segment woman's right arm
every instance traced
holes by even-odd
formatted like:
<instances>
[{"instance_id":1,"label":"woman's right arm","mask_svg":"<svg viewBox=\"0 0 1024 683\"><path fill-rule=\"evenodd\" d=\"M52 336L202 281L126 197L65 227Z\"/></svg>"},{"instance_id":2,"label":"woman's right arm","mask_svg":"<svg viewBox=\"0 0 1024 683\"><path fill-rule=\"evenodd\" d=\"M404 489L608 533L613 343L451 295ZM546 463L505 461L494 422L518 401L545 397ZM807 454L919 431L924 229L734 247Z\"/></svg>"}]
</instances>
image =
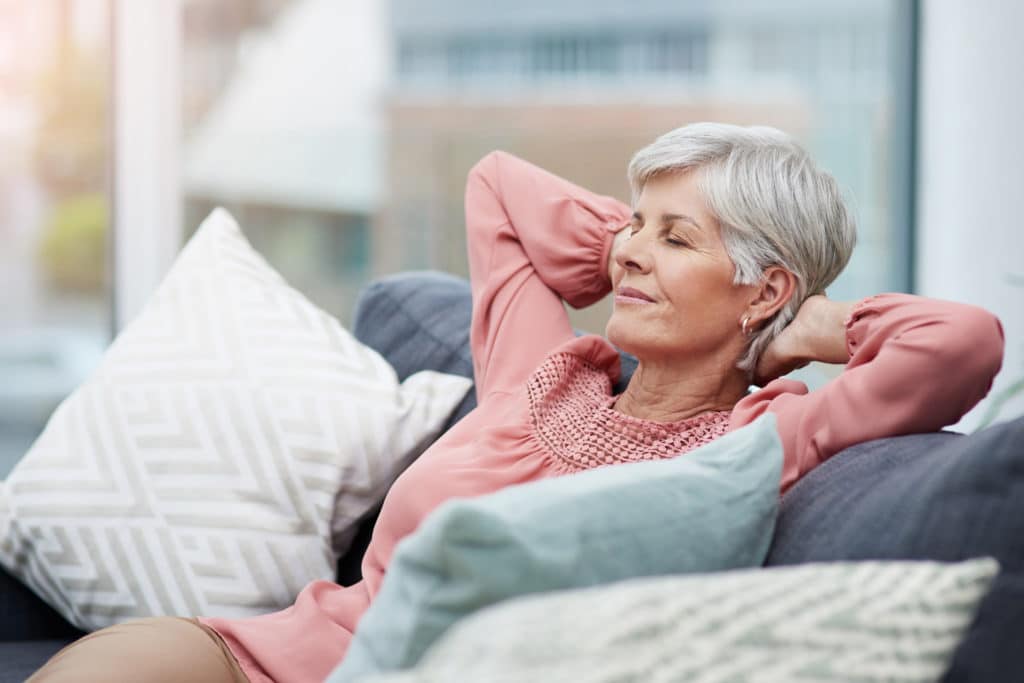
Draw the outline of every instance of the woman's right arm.
<instances>
[{"instance_id":1,"label":"woman's right arm","mask_svg":"<svg viewBox=\"0 0 1024 683\"><path fill-rule=\"evenodd\" d=\"M469 173L465 198L468 252L473 298L471 341L478 400L493 392L509 392L518 389L549 352L574 336L562 300L577 308L595 303L610 291L608 268L613 237L627 222L632 209L613 198L597 195L505 152L493 152L477 163Z\"/></svg>"}]
</instances>

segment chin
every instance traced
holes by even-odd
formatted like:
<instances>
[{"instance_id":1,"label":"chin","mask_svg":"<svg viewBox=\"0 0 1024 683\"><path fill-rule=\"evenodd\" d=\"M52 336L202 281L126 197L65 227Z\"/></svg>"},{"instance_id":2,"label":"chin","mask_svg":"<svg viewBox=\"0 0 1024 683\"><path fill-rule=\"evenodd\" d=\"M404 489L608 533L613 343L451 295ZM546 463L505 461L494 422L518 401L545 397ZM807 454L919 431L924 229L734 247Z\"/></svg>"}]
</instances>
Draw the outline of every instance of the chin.
<instances>
[{"instance_id":1,"label":"chin","mask_svg":"<svg viewBox=\"0 0 1024 683\"><path fill-rule=\"evenodd\" d=\"M666 331L659 325L657 320L638 320L628 315L620 315L614 312L605 326L605 338L618 349L624 351L637 358L651 358L660 356L685 354L691 350L685 342L683 333Z\"/></svg>"},{"instance_id":2,"label":"chin","mask_svg":"<svg viewBox=\"0 0 1024 683\"><path fill-rule=\"evenodd\" d=\"M606 339L615 346L620 349L635 356L636 338L636 326L635 322L631 327L627 321L620 319L613 313L606 325L605 332Z\"/></svg>"}]
</instances>

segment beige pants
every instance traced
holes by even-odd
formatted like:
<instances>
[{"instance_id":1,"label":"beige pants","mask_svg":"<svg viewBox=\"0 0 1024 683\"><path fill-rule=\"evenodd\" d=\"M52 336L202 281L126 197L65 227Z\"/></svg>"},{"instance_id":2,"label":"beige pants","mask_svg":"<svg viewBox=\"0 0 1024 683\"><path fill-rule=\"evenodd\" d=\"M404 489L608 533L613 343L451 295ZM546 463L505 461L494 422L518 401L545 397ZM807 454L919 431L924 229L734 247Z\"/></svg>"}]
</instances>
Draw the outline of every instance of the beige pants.
<instances>
[{"instance_id":1,"label":"beige pants","mask_svg":"<svg viewBox=\"0 0 1024 683\"><path fill-rule=\"evenodd\" d=\"M188 682L203 683L249 683L231 652L215 631L193 619L160 617L130 621L94 632L69 645L56 654L47 664L29 679L29 683L99 682L168 683Z\"/></svg>"}]
</instances>

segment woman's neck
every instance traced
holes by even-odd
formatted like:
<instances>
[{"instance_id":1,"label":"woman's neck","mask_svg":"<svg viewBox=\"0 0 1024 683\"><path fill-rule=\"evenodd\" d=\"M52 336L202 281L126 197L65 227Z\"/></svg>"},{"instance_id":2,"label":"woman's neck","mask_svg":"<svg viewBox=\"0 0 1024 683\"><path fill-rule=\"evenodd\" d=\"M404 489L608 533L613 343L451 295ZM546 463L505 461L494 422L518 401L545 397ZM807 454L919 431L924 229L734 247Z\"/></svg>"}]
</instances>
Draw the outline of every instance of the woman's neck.
<instances>
[{"instance_id":1,"label":"woman's neck","mask_svg":"<svg viewBox=\"0 0 1024 683\"><path fill-rule=\"evenodd\" d=\"M676 422L710 411L731 410L747 392L749 384L743 372L737 368L702 365L699 369L682 367L678 365L667 366L641 361L626 388L614 404L614 409L632 417L666 423Z\"/></svg>"}]
</instances>

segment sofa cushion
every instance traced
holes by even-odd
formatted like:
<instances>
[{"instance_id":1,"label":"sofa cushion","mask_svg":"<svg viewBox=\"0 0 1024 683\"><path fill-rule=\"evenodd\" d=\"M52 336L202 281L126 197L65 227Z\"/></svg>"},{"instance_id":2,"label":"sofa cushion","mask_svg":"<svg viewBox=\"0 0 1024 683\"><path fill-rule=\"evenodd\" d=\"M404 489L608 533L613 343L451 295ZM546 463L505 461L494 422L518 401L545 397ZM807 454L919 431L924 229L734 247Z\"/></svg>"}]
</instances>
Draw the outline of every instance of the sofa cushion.
<instances>
[{"instance_id":1,"label":"sofa cushion","mask_svg":"<svg viewBox=\"0 0 1024 683\"><path fill-rule=\"evenodd\" d=\"M252 248L231 216L218 209L198 229L140 315L120 333L91 377L59 406L37 441L0 487L0 562L76 626L90 631L129 618L164 615L251 616L287 607L309 581L334 578L336 557L347 547L360 520L381 501L394 479L433 439L472 384L467 378L426 371L399 382L391 366L293 288Z\"/></svg>"},{"instance_id":2,"label":"sofa cushion","mask_svg":"<svg viewBox=\"0 0 1024 683\"><path fill-rule=\"evenodd\" d=\"M685 457L610 466L510 487L489 495L446 502L426 518L417 531L398 545L378 595L362 618L343 662L330 679L331 683L355 681L367 673L406 668L416 663L425 650L455 621L483 607L519 595L605 583L632 577L760 566L769 545L778 499L782 452L773 415L766 415L749 425L690 452Z\"/></svg>"},{"instance_id":3,"label":"sofa cushion","mask_svg":"<svg viewBox=\"0 0 1024 683\"><path fill-rule=\"evenodd\" d=\"M355 306L353 332L355 337L384 357L394 369L400 382L418 371L429 370L473 378L473 365L469 342L471 311L471 292L467 281L445 273L426 271L402 273L373 281L361 291ZM445 430L477 406L475 392L469 391L448 420Z\"/></svg>"},{"instance_id":4,"label":"sofa cushion","mask_svg":"<svg viewBox=\"0 0 1024 683\"><path fill-rule=\"evenodd\" d=\"M85 634L73 626L29 588L0 567L0 642L23 641L42 639L73 638ZM0 663L5 660L0 656Z\"/></svg>"},{"instance_id":5,"label":"sofa cushion","mask_svg":"<svg viewBox=\"0 0 1024 683\"><path fill-rule=\"evenodd\" d=\"M982 556L996 557L1003 569L959 649L944 681L1024 680L1024 648L1020 648L1024 631L1024 417L965 437L946 433L897 437L870 442L847 449L810 473L787 493L782 502L776 534L768 559L769 565L824 561L871 559L923 559L953 561Z\"/></svg>"},{"instance_id":6,"label":"sofa cushion","mask_svg":"<svg viewBox=\"0 0 1024 683\"><path fill-rule=\"evenodd\" d=\"M0 642L0 683L22 683L46 663L49 659L72 641L71 639L47 639L41 640L10 642Z\"/></svg>"}]
</instances>

